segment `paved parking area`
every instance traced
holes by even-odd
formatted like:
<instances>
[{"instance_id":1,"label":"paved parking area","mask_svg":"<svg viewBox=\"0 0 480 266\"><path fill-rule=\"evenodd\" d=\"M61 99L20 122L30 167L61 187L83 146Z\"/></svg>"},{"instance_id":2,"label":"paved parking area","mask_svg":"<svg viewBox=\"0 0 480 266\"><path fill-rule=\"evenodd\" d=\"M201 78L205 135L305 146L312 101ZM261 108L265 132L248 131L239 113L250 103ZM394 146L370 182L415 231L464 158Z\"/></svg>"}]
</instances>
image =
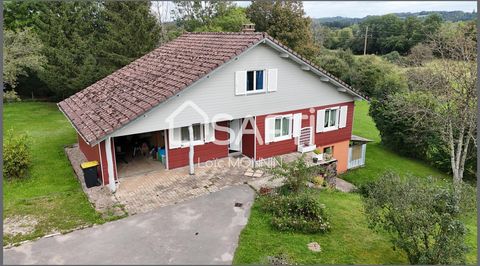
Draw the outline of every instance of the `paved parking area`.
<instances>
[{"instance_id":1,"label":"paved parking area","mask_svg":"<svg viewBox=\"0 0 480 266\"><path fill-rule=\"evenodd\" d=\"M155 264L231 264L240 232L247 223L254 196L253 190L248 185L239 185L206 195L178 204L169 206L102 225L72 232L68 234L45 238L16 247L4 250L3 264ZM242 203L242 207L234 207L235 203Z\"/></svg>"},{"instance_id":2,"label":"paved parking area","mask_svg":"<svg viewBox=\"0 0 480 266\"><path fill-rule=\"evenodd\" d=\"M229 157L195 165L195 175L190 175L188 166L176 169L156 171L146 173L120 179L120 183L115 196L118 201L123 205L129 214L141 213L149 211L159 207L165 206L177 203L203 195L218 191L224 188L245 183L260 178L265 174L260 170L252 170L253 164L249 158L245 157L235 158Z\"/></svg>"}]
</instances>

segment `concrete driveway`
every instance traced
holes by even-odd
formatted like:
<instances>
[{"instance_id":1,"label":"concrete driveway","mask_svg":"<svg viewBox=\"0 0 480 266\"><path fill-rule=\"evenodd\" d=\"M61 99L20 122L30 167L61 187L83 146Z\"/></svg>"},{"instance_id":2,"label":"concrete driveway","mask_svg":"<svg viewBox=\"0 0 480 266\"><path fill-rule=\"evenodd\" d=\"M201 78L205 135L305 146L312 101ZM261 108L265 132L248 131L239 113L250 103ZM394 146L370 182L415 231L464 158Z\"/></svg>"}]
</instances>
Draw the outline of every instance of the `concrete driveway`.
<instances>
[{"instance_id":1,"label":"concrete driveway","mask_svg":"<svg viewBox=\"0 0 480 266\"><path fill-rule=\"evenodd\" d=\"M136 215L120 220L74 232L49 238L45 238L16 247L4 250L4 264L230 264L237 246L239 234L247 222L254 196L253 190L245 184L228 188L175 205L165 207L146 213ZM236 202L242 203L243 207L234 207Z\"/></svg>"}]
</instances>

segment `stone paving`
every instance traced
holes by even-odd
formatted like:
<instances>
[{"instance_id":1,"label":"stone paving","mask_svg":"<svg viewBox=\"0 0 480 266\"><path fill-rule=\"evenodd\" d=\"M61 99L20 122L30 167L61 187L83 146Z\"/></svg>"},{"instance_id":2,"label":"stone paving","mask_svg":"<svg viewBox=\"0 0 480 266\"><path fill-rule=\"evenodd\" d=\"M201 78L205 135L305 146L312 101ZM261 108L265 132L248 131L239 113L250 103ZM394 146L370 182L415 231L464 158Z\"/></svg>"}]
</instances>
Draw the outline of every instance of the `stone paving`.
<instances>
[{"instance_id":1,"label":"stone paving","mask_svg":"<svg viewBox=\"0 0 480 266\"><path fill-rule=\"evenodd\" d=\"M211 193L230 186L241 184L260 178L265 174L260 170L255 170L251 168L250 159L242 158L242 164L235 164L236 160L230 161L231 157L200 164L195 166L195 174L190 176L188 167L184 167L170 170L162 170L125 178L121 178L115 196L118 200L125 208L129 214L142 213L160 207L173 204L206 194Z\"/></svg>"},{"instance_id":2,"label":"stone paving","mask_svg":"<svg viewBox=\"0 0 480 266\"><path fill-rule=\"evenodd\" d=\"M85 159L76 145L74 147L65 149L67 154L87 196L98 211L110 213L113 209L117 215L121 216L124 209L129 215L150 211L156 208L174 204L206 194L212 193L231 186L242 184L248 184L257 191L262 187L278 187L284 182L280 179L273 179L260 168L254 168L253 162L248 157L228 157L195 165L195 175L189 175L189 166L170 170L162 169L124 178L120 178L116 193L112 194L107 187L100 187L86 188L83 181L83 174L79 166ZM341 180L337 187L340 191L350 192L354 187L350 184ZM300 153L292 153L280 157L284 161L290 161L299 157ZM261 162L257 162L258 167Z\"/></svg>"}]
</instances>

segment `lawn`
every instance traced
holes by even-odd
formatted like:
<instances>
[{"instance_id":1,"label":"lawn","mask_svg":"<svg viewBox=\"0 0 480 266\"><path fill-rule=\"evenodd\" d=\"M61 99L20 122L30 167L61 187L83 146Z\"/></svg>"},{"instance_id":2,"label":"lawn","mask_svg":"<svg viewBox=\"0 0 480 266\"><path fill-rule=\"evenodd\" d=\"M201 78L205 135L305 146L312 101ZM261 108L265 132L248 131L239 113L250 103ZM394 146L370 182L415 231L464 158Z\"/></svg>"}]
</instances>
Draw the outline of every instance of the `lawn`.
<instances>
[{"instance_id":1,"label":"lawn","mask_svg":"<svg viewBox=\"0 0 480 266\"><path fill-rule=\"evenodd\" d=\"M33 220L37 222L33 231L25 235L18 235L14 236L4 235L4 245L35 238L54 232L65 232L81 226L86 226L98 223L105 222L89 203L78 182L62 147L77 142L75 131L54 103L32 102L24 102L22 103L4 104L3 114L4 118L4 131L11 129L16 133L26 132L31 138L32 166L29 175L25 180L3 181L4 194L3 200L4 208L3 219L13 218Z\"/></svg>"},{"instance_id":2,"label":"lawn","mask_svg":"<svg viewBox=\"0 0 480 266\"><path fill-rule=\"evenodd\" d=\"M286 254L294 263L303 264L380 264L384 263L399 264L404 264L408 262L401 251L392 251L391 245L386 236L374 232L369 229L363 211L359 194L350 194L338 192L321 192L320 196L323 203L327 206L333 230L325 234L286 233L277 231L270 226L270 216L261 212L256 202L252 209L248 224L241 234L239 244L234 257L234 264L251 264L266 263L267 256L276 256L282 253ZM312 252L307 249L307 243L318 242L321 246L323 252L317 253Z\"/></svg>"},{"instance_id":3,"label":"lawn","mask_svg":"<svg viewBox=\"0 0 480 266\"><path fill-rule=\"evenodd\" d=\"M366 167L361 168L349 171L340 177L356 185L361 185L379 176L386 171L393 171L402 175L406 175L411 174L420 177L434 176L446 180L452 179L442 172L428 165L417 160L405 157L397 154L381 145L379 132L375 126L374 120L368 115L368 110L369 106L367 102L357 102L355 106L355 114L354 119L353 134L367 138L374 141L367 145L366 156Z\"/></svg>"},{"instance_id":4,"label":"lawn","mask_svg":"<svg viewBox=\"0 0 480 266\"><path fill-rule=\"evenodd\" d=\"M273 256L285 253L294 263L305 264L404 264L408 262L402 251L392 249L392 245L387 235L370 230L367 225L360 196L356 194L322 191L319 195L326 206L331 219L332 231L325 234L307 234L279 232L271 228L269 215L261 212L258 205L254 203L248 224L240 235L239 245L236 251L234 259L234 264L252 264L265 263L268 256ZM379 133L368 113L368 102L357 102L355 109L354 126L353 133L373 140L367 147L366 167L348 172L341 177L357 185L373 180L386 171L390 170L403 175L411 174L421 177L434 176L446 181L450 179L447 175L419 161L400 156L382 146L380 142ZM466 225L469 231L467 238L467 244L471 247L471 251L467 254L467 263L476 265L476 238L477 234L476 215L474 211L471 216L465 219ZM322 247L322 253L313 253L307 249L307 244L314 241L318 242Z\"/></svg>"}]
</instances>

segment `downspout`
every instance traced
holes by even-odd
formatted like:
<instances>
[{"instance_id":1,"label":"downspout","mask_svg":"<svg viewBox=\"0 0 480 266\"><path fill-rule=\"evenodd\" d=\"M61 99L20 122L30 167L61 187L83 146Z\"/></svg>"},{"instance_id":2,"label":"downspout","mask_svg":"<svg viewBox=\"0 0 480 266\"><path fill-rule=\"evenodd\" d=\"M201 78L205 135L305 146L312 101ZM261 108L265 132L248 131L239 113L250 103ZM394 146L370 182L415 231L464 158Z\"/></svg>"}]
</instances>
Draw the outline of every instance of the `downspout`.
<instances>
[{"instance_id":1,"label":"downspout","mask_svg":"<svg viewBox=\"0 0 480 266\"><path fill-rule=\"evenodd\" d=\"M191 125L188 126L189 134L189 173L190 175L194 175L194 151L193 138L194 140L193 133L193 126Z\"/></svg>"},{"instance_id":2,"label":"downspout","mask_svg":"<svg viewBox=\"0 0 480 266\"><path fill-rule=\"evenodd\" d=\"M109 185L108 185L110 189L113 193L116 191L116 186L114 177L114 173L113 160L112 154L111 137L108 137L105 141L105 150L107 162L107 169L108 175Z\"/></svg>"}]
</instances>

